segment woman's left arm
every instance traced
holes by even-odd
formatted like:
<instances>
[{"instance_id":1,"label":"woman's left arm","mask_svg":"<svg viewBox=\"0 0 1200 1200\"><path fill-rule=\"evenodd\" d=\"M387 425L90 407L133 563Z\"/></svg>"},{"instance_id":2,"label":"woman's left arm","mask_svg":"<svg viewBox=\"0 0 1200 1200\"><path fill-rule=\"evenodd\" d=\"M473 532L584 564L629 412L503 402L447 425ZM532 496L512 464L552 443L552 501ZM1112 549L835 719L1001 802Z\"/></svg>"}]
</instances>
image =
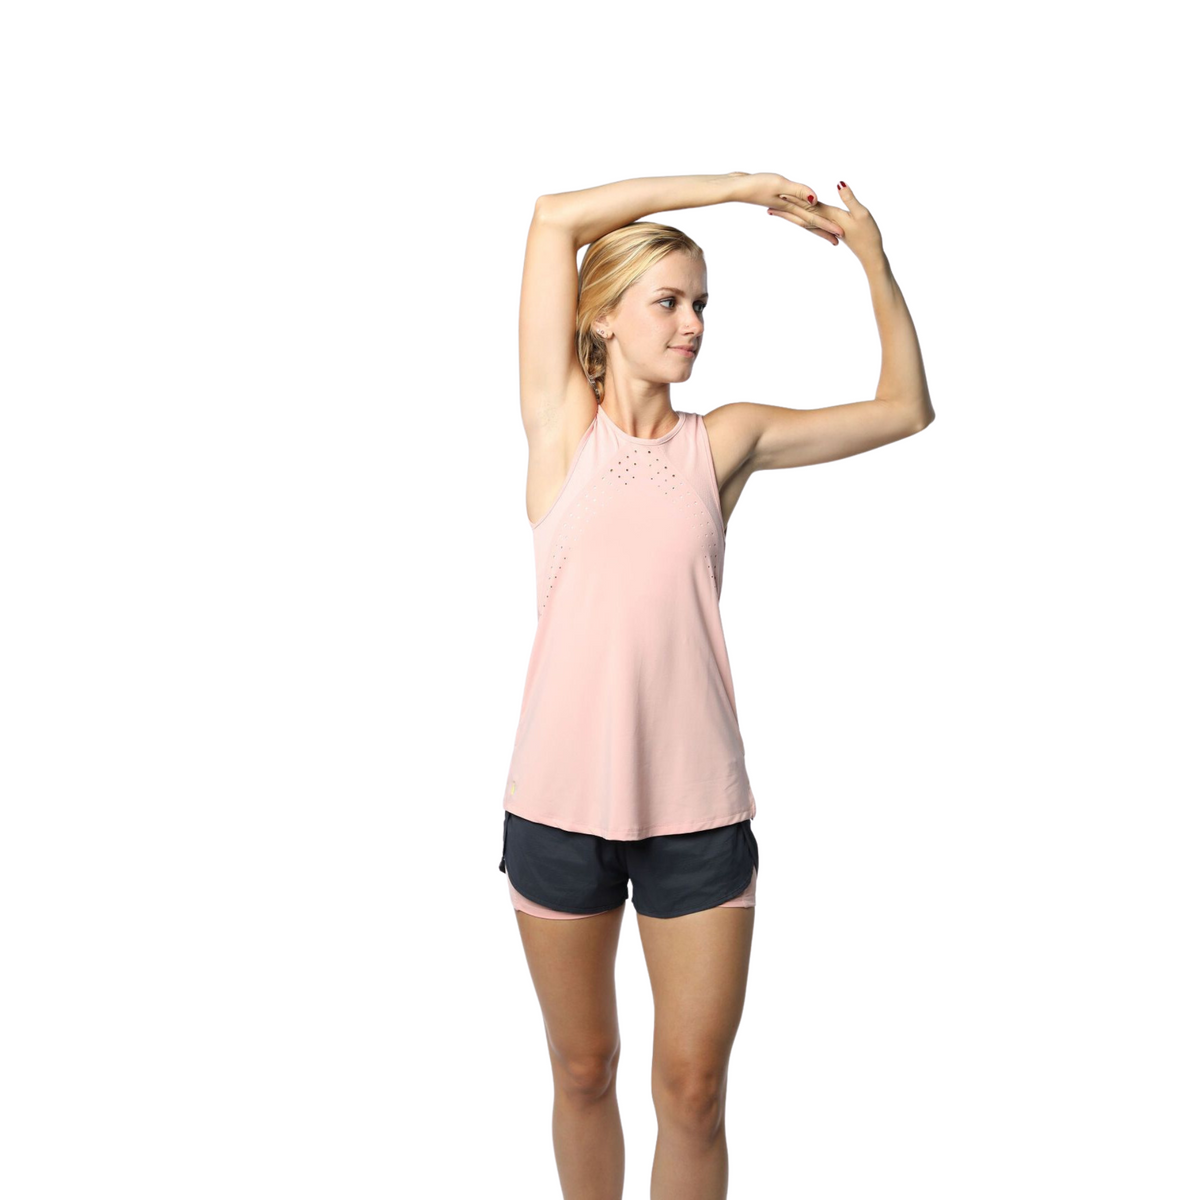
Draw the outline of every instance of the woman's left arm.
<instances>
[{"instance_id":1,"label":"woman's left arm","mask_svg":"<svg viewBox=\"0 0 1200 1200\"><path fill-rule=\"evenodd\" d=\"M818 204L821 214L838 220L845 230L842 238L859 259L867 275L882 351L881 371L875 399L815 409L799 409L740 402L724 405L706 415L719 481L738 473L743 478L753 471L810 465L852 456L913 435L927 427L935 419L915 327L870 213L844 187L841 192L849 207L847 212ZM771 210L802 225L806 223L792 213L800 208L789 203Z\"/></svg>"}]
</instances>

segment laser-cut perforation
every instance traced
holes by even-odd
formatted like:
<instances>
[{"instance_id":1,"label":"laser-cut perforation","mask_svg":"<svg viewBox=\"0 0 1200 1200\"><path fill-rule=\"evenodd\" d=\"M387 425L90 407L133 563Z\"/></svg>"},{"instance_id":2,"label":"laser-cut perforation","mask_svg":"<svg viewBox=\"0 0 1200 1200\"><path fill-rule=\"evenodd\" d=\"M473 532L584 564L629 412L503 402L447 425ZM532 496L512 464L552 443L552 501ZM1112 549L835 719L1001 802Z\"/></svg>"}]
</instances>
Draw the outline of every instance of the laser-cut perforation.
<instances>
[{"instance_id":1,"label":"laser-cut perforation","mask_svg":"<svg viewBox=\"0 0 1200 1200\"><path fill-rule=\"evenodd\" d=\"M580 495L568 513L557 535L559 540L549 562L545 582L545 588L539 603L539 615L545 608L563 566L568 560L567 552L573 545L584 523L591 520L596 510L598 494L594 484Z\"/></svg>"},{"instance_id":2,"label":"laser-cut perforation","mask_svg":"<svg viewBox=\"0 0 1200 1200\"><path fill-rule=\"evenodd\" d=\"M568 553L579 533L606 506L613 494L612 484L620 483L622 497L632 497L626 489L640 480L653 486L660 496L678 508L685 521L695 530L697 541L703 546L703 556L711 584L719 596L722 541L708 507L692 486L687 477L671 469L671 463L657 446L632 446L622 445L614 458L576 499L559 532L558 544L549 561L538 612L546 607L568 559Z\"/></svg>"}]
</instances>

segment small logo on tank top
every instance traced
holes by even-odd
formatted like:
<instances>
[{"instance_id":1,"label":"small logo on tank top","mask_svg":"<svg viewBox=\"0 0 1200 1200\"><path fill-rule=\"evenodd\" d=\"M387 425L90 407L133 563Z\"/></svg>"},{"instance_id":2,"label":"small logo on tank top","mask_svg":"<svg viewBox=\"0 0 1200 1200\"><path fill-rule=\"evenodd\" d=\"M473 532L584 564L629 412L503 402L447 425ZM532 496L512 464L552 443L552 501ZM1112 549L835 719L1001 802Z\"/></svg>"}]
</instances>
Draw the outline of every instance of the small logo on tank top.
<instances>
[{"instance_id":1,"label":"small logo on tank top","mask_svg":"<svg viewBox=\"0 0 1200 1200\"><path fill-rule=\"evenodd\" d=\"M515 794L516 781L515 779L511 781L510 794L511 795Z\"/></svg>"}]
</instances>

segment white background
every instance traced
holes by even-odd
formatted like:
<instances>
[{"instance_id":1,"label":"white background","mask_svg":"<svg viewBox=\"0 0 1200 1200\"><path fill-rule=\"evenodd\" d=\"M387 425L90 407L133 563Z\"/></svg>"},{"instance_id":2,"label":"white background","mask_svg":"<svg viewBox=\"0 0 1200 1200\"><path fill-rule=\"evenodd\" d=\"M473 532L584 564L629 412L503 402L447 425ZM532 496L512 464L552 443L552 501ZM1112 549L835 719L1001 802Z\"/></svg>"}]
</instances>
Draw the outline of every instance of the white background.
<instances>
[{"instance_id":1,"label":"white background","mask_svg":"<svg viewBox=\"0 0 1200 1200\"><path fill-rule=\"evenodd\" d=\"M394 5L241 3L14 6L0 30L3 171L0 493L3 736L0 847L0 1188L7 1197L558 1197L550 1133L551 1078L542 1023L499 864L504 784L536 616L517 381L517 305L525 233L535 197L638 176L775 170L836 205L840 179L873 211L920 337L937 420L921 435L832 465L755 475L731 519L722 609L757 812L761 867L749 989L729 1091L730 1198L1189 1198L1197 1195L1197 902L1194 156L1182 120L1191 63L1165 4L1124 11L1029 3L994 11L928 6L455 7L406 16ZM683 412L748 399L809 409L873 397L880 354L865 276L853 255L745 204L652 214L687 230L706 250L710 293L703 360L671 400ZM618 957L627 1196L646 1196L655 1127L649 1088L652 1000L631 907Z\"/></svg>"}]
</instances>

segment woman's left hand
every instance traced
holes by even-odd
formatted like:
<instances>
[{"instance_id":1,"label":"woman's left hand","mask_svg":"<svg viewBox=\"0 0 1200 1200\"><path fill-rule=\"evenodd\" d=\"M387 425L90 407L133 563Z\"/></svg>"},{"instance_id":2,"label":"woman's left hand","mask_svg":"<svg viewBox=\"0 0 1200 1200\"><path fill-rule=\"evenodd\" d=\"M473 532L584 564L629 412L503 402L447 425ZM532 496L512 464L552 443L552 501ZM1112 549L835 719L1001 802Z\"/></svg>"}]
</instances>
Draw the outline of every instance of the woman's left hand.
<instances>
[{"instance_id":1,"label":"woman's left hand","mask_svg":"<svg viewBox=\"0 0 1200 1200\"><path fill-rule=\"evenodd\" d=\"M843 215L845 210L820 204L810 186L773 173L757 173L731 172L730 175L739 177L737 200L769 208L789 217L797 224L835 245L844 233L834 214Z\"/></svg>"}]
</instances>

